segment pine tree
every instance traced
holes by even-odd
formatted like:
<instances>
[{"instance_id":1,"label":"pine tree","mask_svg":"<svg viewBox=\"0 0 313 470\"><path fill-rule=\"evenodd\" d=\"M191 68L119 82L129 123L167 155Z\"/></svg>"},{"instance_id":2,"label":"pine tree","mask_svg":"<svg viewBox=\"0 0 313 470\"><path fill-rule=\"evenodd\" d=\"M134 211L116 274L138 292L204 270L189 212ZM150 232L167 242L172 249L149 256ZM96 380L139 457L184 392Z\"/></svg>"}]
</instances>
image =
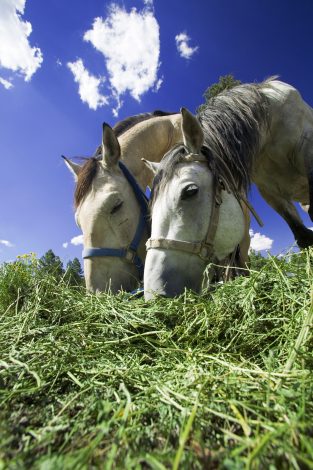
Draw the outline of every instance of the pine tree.
<instances>
[{"instance_id":1,"label":"pine tree","mask_svg":"<svg viewBox=\"0 0 313 470\"><path fill-rule=\"evenodd\" d=\"M224 76L220 76L218 82L213 84L209 87L206 90L203 95L205 99L205 103L200 105L197 110L197 114L201 113L205 108L206 105L210 99L216 96L223 91L227 89L233 88L233 87L238 85L242 83L241 82L240 80L236 80L232 74L229 74Z\"/></svg>"},{"instance_id":2,"label":"pine tree","mask_svg":"<svg viewBox=\"0 0 313 470\"><path fill-rule=\"evenodd\" d=\"M56 256L53 251L50 248L39 260L39 270L45 273L48 273L53 275L56 277L60 278L63 276L64 272L63 265L61 260L60 257Z\"/></svg>"},{"instance_id":3,"label":"pine tree","mask_svg":"<svg viewBox=\"0 0 313 470\"><path fill-rule=\"evenodd\" d=\"M79 260L76 256L73 260L68 262L67 265L65 273L65 280L71 285L81 285L83 282L83 271Z\"/></svg>"}]
</instances>

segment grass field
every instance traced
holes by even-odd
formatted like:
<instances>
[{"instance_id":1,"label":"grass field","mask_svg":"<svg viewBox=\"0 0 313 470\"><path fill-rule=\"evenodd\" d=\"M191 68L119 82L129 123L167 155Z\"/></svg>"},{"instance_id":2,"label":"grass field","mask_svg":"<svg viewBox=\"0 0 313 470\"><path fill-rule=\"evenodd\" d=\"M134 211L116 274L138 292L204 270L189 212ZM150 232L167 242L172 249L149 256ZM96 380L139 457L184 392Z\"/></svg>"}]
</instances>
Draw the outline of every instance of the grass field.
<instances>
[{"instance_id":1,"label":"grass field","mask_svg":"<svg viewBox=\"0 0 313 470\"><path fill-rule=\"evenodd\" d=\"M132 469L277 469L313 469L313 341L311 332L313 323L312 291L313 277L313 250L282 259L273 257L254 265L249 277L236 279L200 296L187 293L177 300L160 299L147 303L142 299L133 299L126 295L89 295L80 287L72 287L51 275L40 273L35 257L21 257L17 263L3 265L0 269L0 468L19 469L27 468L48 470L109 468Z\"/></svg>"}]
</instances>

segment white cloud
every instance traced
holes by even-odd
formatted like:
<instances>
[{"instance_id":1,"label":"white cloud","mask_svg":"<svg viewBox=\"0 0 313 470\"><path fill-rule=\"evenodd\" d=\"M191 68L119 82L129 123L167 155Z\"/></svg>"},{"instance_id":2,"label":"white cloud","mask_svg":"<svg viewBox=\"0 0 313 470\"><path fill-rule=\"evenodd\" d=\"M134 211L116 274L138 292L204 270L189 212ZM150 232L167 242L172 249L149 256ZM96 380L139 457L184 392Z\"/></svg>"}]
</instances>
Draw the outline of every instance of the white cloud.
<instances>
[{"instance_id":1,"label":"white cloud","mask_svg":"<svg viewBox=\"0 0 313 470\"><path fill-rule=\"evenodd\" d=\"M83 243L83 235L79 235L77 236L72 238L71 240L71 244L76 245L84 244Z\"/></svg>"},{"instance_id":2,"label":"white cloud","mask_svg":"<svg viewBox=\"0 0 313 470\"><path fill-rule=\"evenodd\" d=\"M4 88L8 90L9 89L13 87L13 84L9 81L1 77L0 78L0 85L1 83L4 87Z\"/></svg>"},{"instance_id":3,"label":"white cloud","mask_svg":"<svg viewBox=\"0 0 313 470\"><path fill-rule=\"evenodd\" d=\"M84 66L82 59L79 59L75 62L71 62L67 63L68 68L71 70L74 76L74 80L79 84L79 94L82 101L88 104L91 109L96 110L97 108L108 104L108 98L100 93L100 88L105 79L102 77L98 78L90 74L88 70Z\"/></svg>"},{"instance_id":4,"label":"white cloud","mask_svg":"<svg viewBox=\"0 0 313 470\"><path fill-rule=\"evenodd\" d=\"M250 248L251 249L258 252L258 251L269 250L272 248L273 240L266 236L258 232L255 233L251 228L249 232L251 237Z\"/></svg>"},{"instance_id":5,"label":"white cloud","mask_svg":"<svg viewBox=\"0 0 313 470\"><path fill-rule=\"evenodd\" d=\"M0 244L1 244L7 247L12 247L14 246L10 241L6 240L0 240Z\"/></svg>"},{"instance_id":6,"label":"white cloud","mask_svg":"<svg viewBox=\"0 0 313 470\"><path fill-rule=\"evenodd\" d=\"M194 47L190 47L188 43L190 41L190 37L185 33L181 33L175 36L176 46L180 56L186 59L190 59L193 55L198 49L198 46Z\"/></svg>"},{"instance_id":7,"label":"white cloud","mask_svg":"<svg viewBox=\"0 0 313 470\"><path fill-rule=\"evenodd\" d=\"M74 237L70 240L70 242L65 242L62 244L63 248L67 248L69 244L70 243L73 245L77 246L78 245L82 245L83 243L83 235L79 235Z\"/></svg>"},{"instance_id":8,"label":"white cloud","mask_svg":"<svg viewBox=\"0 0 313 470\"><path fill-rule=\"evenodd\" d=\"M20 73L24 77L25 81L29 81L32 76L41 65L43 58L40 48L31 46L28 40L28 38L32 31L32 26L30 22L22 20L21 16L24 12L26 0L0 0L0 66L9 70Z\"/></svg>"},{"instance_id":9,"label":"white cloud","mask_svg":"<svg viewBox=\"0 0 313 470\"><path fill-rule=\"evenodd\" d=\"M129 12L124 8L115 4L111 5L107 18L95 18L91 29L84 34L84 40L91 43L103 56L108 75L109 86L111 90L112 97L116 100L117 105L113 112L116 116L122 104L122 96L128 91L135 100L139 101L142 95L154 86L159 87L161 83L158 78L160 49L159 26L151 8L153 1L145 0L146 7L140 12L135 7Z\"/></svg>"},{"instance_id":10,"label":"white cloud","mask_svg":"<svg viewBox=\"0 0 313 470\"><path fill-rule=\"evenodd\" d=\"M162 84L164 79L163 78L163 77L159 79L158 80L156 83L153 91L156 92L158 92Z\"/></svg>"}]
</instances>

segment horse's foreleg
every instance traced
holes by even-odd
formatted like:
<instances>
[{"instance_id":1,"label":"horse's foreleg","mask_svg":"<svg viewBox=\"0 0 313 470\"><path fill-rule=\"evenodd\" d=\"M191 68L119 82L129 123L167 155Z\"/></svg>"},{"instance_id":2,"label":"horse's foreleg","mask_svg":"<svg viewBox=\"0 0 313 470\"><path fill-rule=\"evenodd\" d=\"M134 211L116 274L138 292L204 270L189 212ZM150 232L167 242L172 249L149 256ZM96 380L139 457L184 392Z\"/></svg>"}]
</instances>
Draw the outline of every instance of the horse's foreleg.
<instances>
[{"instance_id":1,"label":"horse's foreleg","mask_svg":"<svg viewBox=\"0 0 313 470\"><path fill-rule=\"evenodd\" d=\"M305 227L293 203L285 199L281 196L276 194L270 194L264 189L259 187L260 192L262 196L270 206L282 216L289 226L294 235L297 243L300 248L306 248L309 246L313 246L313 231L312 231Z\"/></svg>"},{"instance_id":2,"label":"horse's foreleg","mask_svg":"<svg viewBox=\"0 0 313 470\"><path fill-rule=\"evenodd\" d=\"M303 135L301 154L303 155L305 172L307 176L308 181L309 197L309 201L306 202L306 206L304 210L308 213L311 220L313 221L313 131L308 132ZM313 127L313 119L312 119L311 123ZM307 202L309 202L308 206Z\"/></svg>"}]
</instances>

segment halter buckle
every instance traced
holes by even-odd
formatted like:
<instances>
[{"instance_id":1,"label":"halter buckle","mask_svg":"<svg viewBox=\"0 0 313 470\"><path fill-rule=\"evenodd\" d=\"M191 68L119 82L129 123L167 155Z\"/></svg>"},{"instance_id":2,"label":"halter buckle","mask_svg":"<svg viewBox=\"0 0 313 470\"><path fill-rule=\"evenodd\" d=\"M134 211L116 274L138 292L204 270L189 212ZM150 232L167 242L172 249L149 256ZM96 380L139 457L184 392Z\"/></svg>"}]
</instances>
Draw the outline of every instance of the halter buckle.
<instances>
[{"instance_id":1,"label":"halter buckle","mask_svg":"<svg viewBox=\"0 0 313 470\"><path fill-rule=\"evenodd\" d=\"M136 255L136 251L132 250L134 249L128 248L126 251L125 258L128 262L133 263L135 262Z\"/></svg>"}]
</instances>

